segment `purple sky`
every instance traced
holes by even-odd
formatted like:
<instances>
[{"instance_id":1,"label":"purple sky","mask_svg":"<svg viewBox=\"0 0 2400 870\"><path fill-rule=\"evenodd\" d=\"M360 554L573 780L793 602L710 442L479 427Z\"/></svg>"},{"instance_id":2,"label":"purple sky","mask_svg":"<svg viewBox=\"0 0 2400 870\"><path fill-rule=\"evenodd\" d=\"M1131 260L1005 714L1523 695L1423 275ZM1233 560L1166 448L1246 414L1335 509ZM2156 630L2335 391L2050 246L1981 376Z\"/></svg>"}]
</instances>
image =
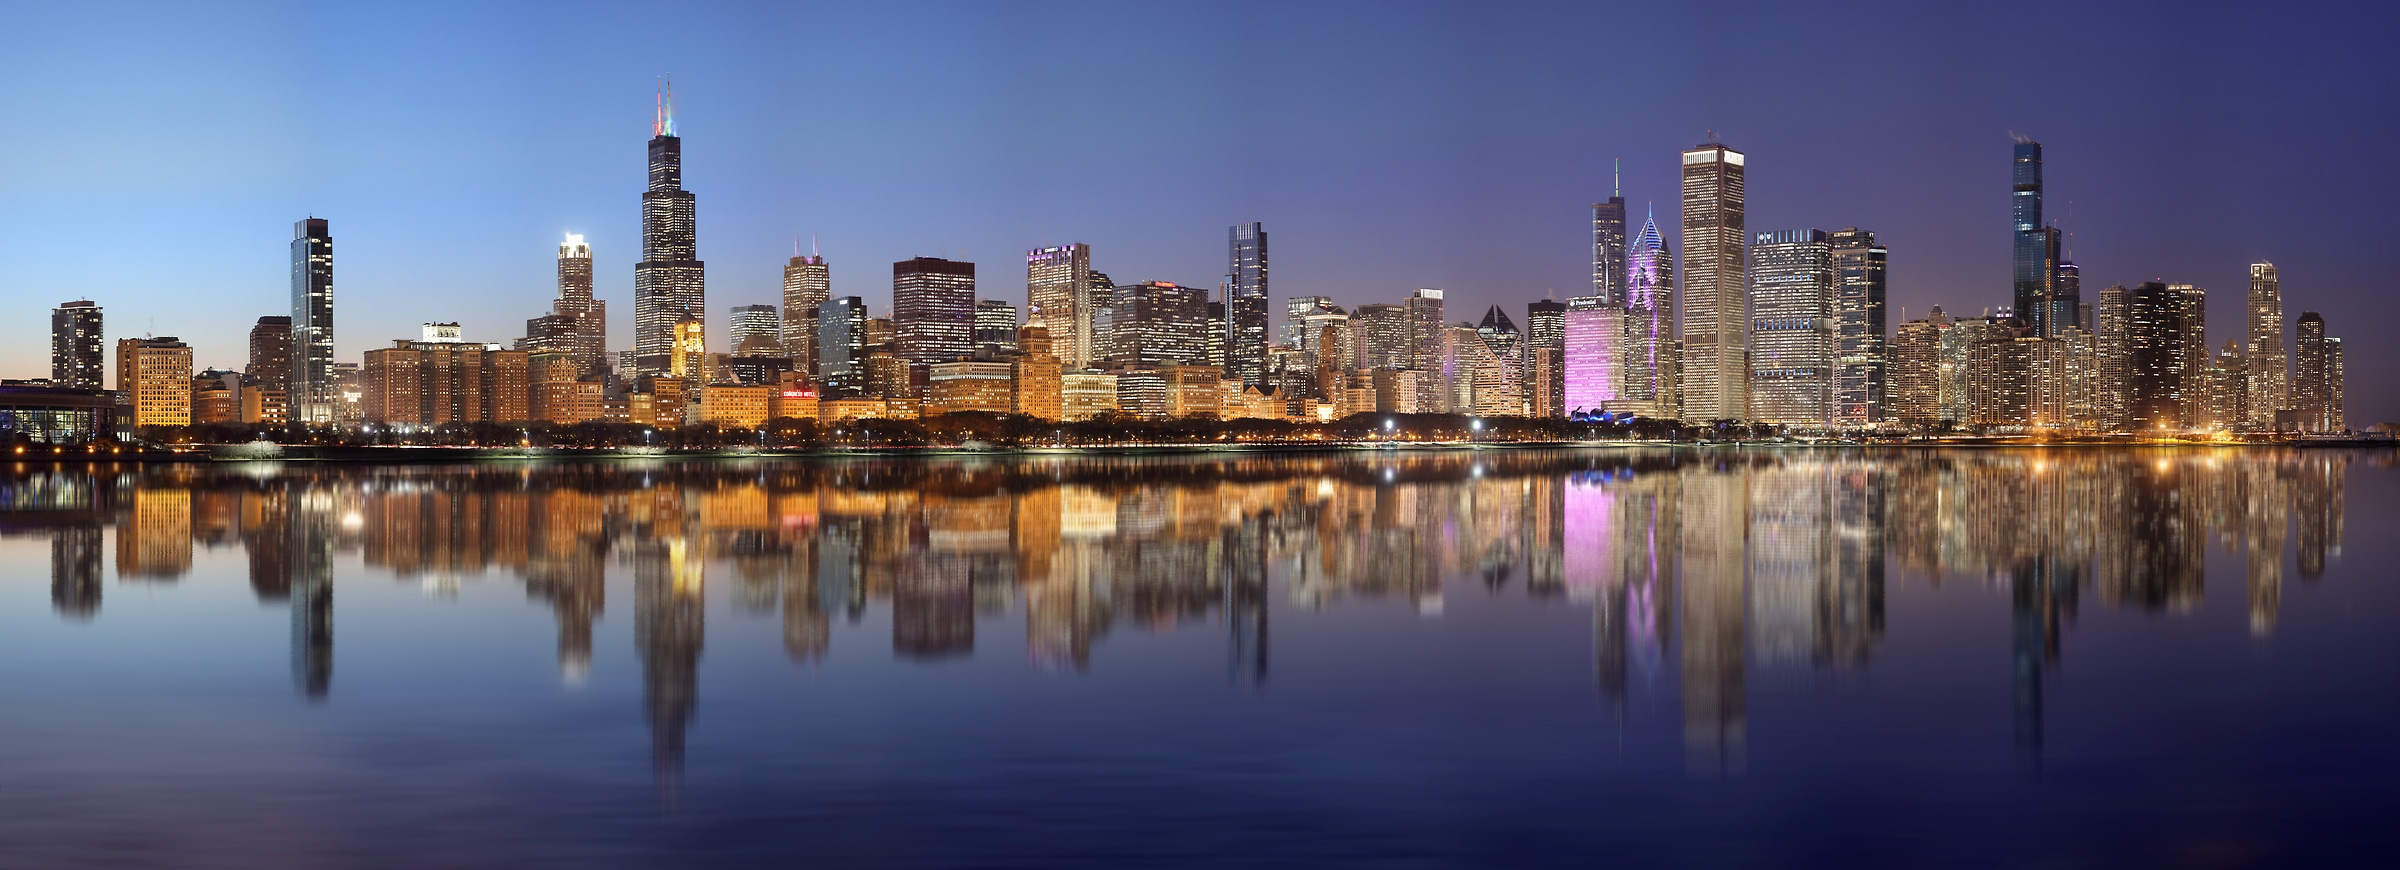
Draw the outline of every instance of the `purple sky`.
<instances>
[{"instance_id":1,"label":"purple sky","mask_svg":"<svg viewBox=\"0 0 2400 870\"><path fill-rule=\"evenodd\" d=\"M731 305L774 301L794 238L818 237L837 287L884 311L891 261L929 254L979 261L984 296L1023 303L1022 250L1080 240L1118 281L1158 279L1213 286L1223 269L1225 226L1257 219L1272 233L1274 294L1394 302L1419 285L1449 288L1454 319L1588 286L1588 204L1608 195L1610 159L1625 159L1625 197L1674 225L1676 153L1713 131L1749 154L1751 228L1872 228L1890 247L1893 306L1975 311L2007 301L2009 132L2046 144L2050 214L2072 222L2088 288L2160 278L2211 289L2212 343L2240 334L2247 263L2266 258L2282 268L2289 319L2316 309L2349 344L2351 422L2400 419L2399 354L2367 328L2392 322L2400 170L2372 148L2400 137L2400 72L2383 43L2400 17L2388 8L2180 4L1712 4L1556 4L865 5L529 3L395 9L344 4L204 8L67 5L19 10L0 40L10 134L0 141L0 254L7 257L0 377L46 375L48 307L85 296L107 307L109 335L177 334L196 344L200 365L240 366L255 317L288 312L288 241L294 220L327 216L336 234L338 360L414 333L421 320L461 320L473 340L508 341L547 306L560 233L589 237L616 347L628 345L639 198L655 77L674 75L715 329Z\"/></svg>"}]
</instances>

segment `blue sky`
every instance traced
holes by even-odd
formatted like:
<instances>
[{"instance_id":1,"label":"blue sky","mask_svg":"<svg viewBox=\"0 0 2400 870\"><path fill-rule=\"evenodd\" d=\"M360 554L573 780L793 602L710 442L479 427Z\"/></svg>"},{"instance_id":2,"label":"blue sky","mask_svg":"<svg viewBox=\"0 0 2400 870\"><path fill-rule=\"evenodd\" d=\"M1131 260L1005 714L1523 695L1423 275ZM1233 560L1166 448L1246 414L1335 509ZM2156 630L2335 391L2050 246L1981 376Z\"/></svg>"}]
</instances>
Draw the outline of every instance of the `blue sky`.
<instances>
[{"instance_id":1,"label":"blue sky","mask_svg":"<svg viewBox=\"0 0 2400 870\"><path fill-rule=\"evenodd\" d=\"M1750 156L1750 227L1872 228L1891 248L1893 306L1976 311L2008 298L2007 173L2011 130L2046 143L2051 213L2074 218L2075 254L2091 287L2161 278L2210 288L2213 341L2238 334L2247 262L2267 258L2282 267L2289 316L2315 309L2349 339L2353 422L2400 418L2399 356L2367 328L2392 322L2400 170L2379 151L2400 132L2400 72L2380 41L2400 15L2380 7L2175 4L1129 4L582 4L49 5L18 9L0 39L6 124L0 208L0 377L46 375L48 307L85 296L107 307L110 335L176 334L196 344L200 365L240 366L255 317L287 312L290 226L310 214L331 219L337 246L338 359L349 360L430 320L461 320L474 340L510 341L548 304L559 234L588 236L617 347L630 343L630 289L654 81L673 75L716 329L731 305L774 301L794 239L815 235L842 292L884 309L891 261L928 254L977 260L983 296L1022 302L1021 251L1081 240L1114 278L1213 285L1223 270L1225 226L1257 219L1272 233L1275 295L1327 294L1346 304L1397 300L1417 286L1448 287L1455 319L1577 291L1588 283L1588 204L1608 195L1610 160L1625 160L1625 196L1673 229L1676 153L1714 131Z\"/></svg>"}]
</instances>

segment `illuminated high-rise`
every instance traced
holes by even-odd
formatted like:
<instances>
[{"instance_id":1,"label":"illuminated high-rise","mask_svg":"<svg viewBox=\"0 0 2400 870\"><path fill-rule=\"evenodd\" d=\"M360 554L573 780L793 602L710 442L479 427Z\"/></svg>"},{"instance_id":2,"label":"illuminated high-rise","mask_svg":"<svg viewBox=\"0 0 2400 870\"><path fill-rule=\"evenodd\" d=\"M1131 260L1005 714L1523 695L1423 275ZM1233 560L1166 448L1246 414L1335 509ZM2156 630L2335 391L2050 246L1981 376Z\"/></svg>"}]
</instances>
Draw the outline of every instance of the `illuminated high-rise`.
<instances>
[{"instance_id":1,"label":"illuminated high-rise","mask_svg":"<svg viewBox=\"0 0 2400 870\"><path fill-rule=\"evenodd\" d=\"M1829 419L1833 336L1830 328L1835 280L1827 234L1812 229L1762 232L1754 235L1750 268L1750 407L1744 419L1787 425L1823 426Z\"/></svg>"},{"instance_id":2,"label":"illuminated high-rise","mask_svg":"<svg viewBox=\"0 0 2400 870\"><path fill-rule=\"evenodd\" d=\"M553 315L568 319L568 349L582 377L595 377L608 373L608 360L606 350L606 303L594 297L593 262L590 249L580 234L567 234L559 247L556 263L557 298L553 304Z\"/></svg>"},{"instance_id":3,"label":"illuminated high-rise","mask_svg":"<svg viewBox=\"0 0 2400 870\"><path fill-rule=\"evenodd\" d=\"M696 258L696 205L693 195L681 188L681 142L674 117L671 88L661 86L654 117L654 135L648 144L648 187L642 198L642 259L636 266L634 294L636 369L643 374L666 374L677 350L677 324L688 319L705 322L705 264Z\"/></svg>"},{"instance_id":4,"label":"illuminated high-rise","mask_svg":"<svg viewBox=\"0 0 2400 870\"><path fill-rule=\"evenodd\" d=\"M728 331L728 352L735 354L754 354L763 348L766 356L782 355L781 321L774 305L751 304L734 306L729 310Z\"/></svg>"},{"instance_id":5,"label":"illuminated high-rise","mask_svg":"<svg viewBox=\"0 0 2400 870\"><path fill-rule=\"evenodd\" d=\"M1260 386L1267 383L1267 345L1270 292L1268 266L1268 238L1260 223L1251 222L1230 226L1228 237L1229 266L1224 282L1226 336L1223 342L1227 376L1241 380L1245 386Z\"/></svg>"},{"instance_id":6,"label":"illuminated high-rise","mask_svg":"<svg viewBox=\"0 0 2400 870\"><path fill-rule=\"evenodd\" d=\"M1019 326L1016 306L1003 300L985 299L977 301L974 313L974 344L978 355L1015 352L1019 350L1018 337Z\"/></svg>"},{"instance_id":7,"label":"illuminated high-rise","mask_svg":"<svg viewBox=\"0 0 2400 870\"><path fill-rule=\"evenodd\" d=\"M332 370L334 350L334 321L333 252L327 220L311 217L297 223L291 247L291 310L294 362L290 390L292 418L297 423L335 423L336 394Z\"/></svg>"},{"instance_id":8,"label":"illuminated high-rise","mask_svg":"<svg viewBox=\"0 0 2400 870\"><path fill-rule=\"evenodd\" d=\"M1522 372L1526 379L1525 393L1530 408L1540 412L1533 416L1557 416L1569 407L1562 404L1564 398L1565 350L1564 322L1567 304L1551 299L1544 299L1528 304Z\"/></svg>"},{"instance_id":9,"label":"illuminated high-rise","mask_svg":"<svg viewBox=\"0 0 2400 870\"><path fill-rule=\"evenodd\" d=\"M2296 412L2300 431L2310 433L2334 433L2347 431L2346 412L2343 394L2343 372L2341 339L2328 336L2321 315L2312 311L2302 313L2296 322L2296 366L2290 389L2290 402Z\"/></svg>"},{"instance_id":10,"label":"illuminated high-rise","mask_svg":"<svg viewBox=\"0 0 2400 870\"><path fill-rule=\"evenodd\" d=\"M829 268L823 256L812 254L803 256L795 253L783 270L783 340L786 353L805 371L814 372L816 321L815 310L830 298Z\"/></svg>"},{"instance_id":11,"label":"illuminated high-rise","mask_svg":"<svg viewBox=\"0 0 2400 870\"><path fill-rule=\"evenodd\" d=\"M249 383L264 389L282 391L289 389L293 367L293 352L291 320L288 316L261 316L249 334L249 360L243 375Z\"/></svg>"},{"instance_id":12,"label":"illuminated high-rise","mask_svg":"<svg viewBox=\"0 0 2400 870\"><path fill-rule=\"evenodd\" d=\"M1415 291L1404 303L1409 328L1408 357L1406 367L1427 371L1439 371L1443 357L1444 303L1444 291L1436 288L1422 288Z\"/></svg>"},{"instance_id":13,"label":"illuminated high-rise","mask_svg":"<svg viewBox=\"0 0 2400 870\"><path fill-rule=\"evenodd\" d=\"M105 347L103 343L103 308L87 299L59 304L53 311L52 330L52 382L56 386L95 390L102 389L105 370Z\"/></svg>"},{"instance_id":14,"label":"illuminated high-rise","mask_svg":"<svg viewBox=\"0 0 2400 870\"><path fill-rule=\"evenodd\" d=\"M1836 425L1854 427L1871 425L1885 420L1887 364L1886 330L1887 249L1876 241L1872 232L1847 227L1828 235L1835 283L1832 308L1834 352L1833 415Z\"/></svg>"},{"instance_id":15,"label":"illuminated high-rise","mask_svg":"<svg viewBox=\"0 0 2400 870\"><path fill-rule=\"evenodd\" d=\"M1113 344L1107 363L1117 368L1151 368L1163 366L1204 364L1207 353L1207 290L1164 282L1144 282L1117 287L1115 300L1111 307Z\"/></svg>"},{"instance_id":16,"label":"illuminated high-rise","mask_svg":"<svg viewBox=\"0 0 2400 870\"><path fill-rule=\"evenodd\" d=\"M1358 307L1352 317L1360 353L1360 367L1371 369L1399 369L1408 367L1410 334L1406 307L1385 303L1369 303Z\"/></svg>"},{"instance_id":17,"label":"illuminated high-rise","mask_svg":"<svg viewBox=\"0 0 2400 870\"><path fill-rule=\"evenodd\" d=\"M815 308L818 313L813 376L831 398L855 396L865 385L864 359L867 340L868 315L861 297L851 296L830 299Z\"/></svg>"},{"instance_id":18,"label":"illuminated high-rise","mask_svg":"<svg viewBox=\"0 0 2400 870\"><path fill-rule=\"evenodd\" d=\"M918 368L971 356L975 350L974 323L976 297L974 264L933 257L921 257L893 263L892 306L896 355Z\"/></svg>"},{"instance_id":19,"label":"illuminated high-rise","mask_svg":"<svg viewBox=\"0 0 2400 870\"><path fill-rule=\"evenodd\" d=\"M1745 154L1710 141L1682 153L1682 217L1684 304L1682 363L1682 416L1691 422L1746 418L1750 411L1749 366L1746 357L1750 321L1745 306L1746 291Z\"/></svg>"},{"instance_id":20,"label":"illuminated high-rise","mask_svg":"<svg viewBox=\"0 0 2400 870\"><path fill-rule=\"evenodd\" d=\"M2020 137L2013 147L2011 208L2012 212L2012 307L2018 318L2037 336L2046 335L2047 308L2055 275L2056 237L2043 223L2043 169L2041 144Z\"/></svg>"},{"instance_id":21,"label":"illuminated high-rise","mask_svg":"<svg viewBox=\"0 0 2400 870\"><path fill-rule=\"evenodd\" d=\"M1652 214L1628 246L1626 292L1617 407L1630 413L1657 418L1675 418L1681 413L1678 400L1679 382L1677 347L1674 337L1676 327L1674 261Z\"/></svg>"},{"instance_id":22,"label":"illuminated high-rise","mask_svg":"<svg viewBox=\"0 0 2400 870\"><path fill-rule=\"evenodd\" d=\"M1620 345L1626 333L1625 313L1596 295L1575 297L1567 301L1563 319L1563 395L1560 406L1568 413L1623 410L1618 391L1624 379L1621 369L1628 356Z\"/></svg>"},{"instance_id":23,"label":"illuminated high-rise","mask_svg":"<svg viewBox=\"0 0 2400 870\"><path fill-rule=\"evenodd\" d=\"M1592 205L1593 256L1593 296L1602 304L1621 308L1626 304L1627 286L1627 214L1620 183L1608 200Z\"/></svg>"},{"instance_id":24,"label":"illuminated high-rise","mask_svg":"<svg viewBox=\"0 0 2400 870\"><path fill-rule=\"evenodd\" d=\"M2247 425L2257 429L2273 429L2276 411L2293 407L2289 397L2289 358L2286 347L2284 319L2278 269L2273 263L2262 261L2250 265L2250 282L2247 300L2247 341L2244 350L2247 363Z\"/></svg>"},{"instance_id":25,"label":"illuminated high-rise","mask_svg":"<svg viewBox=\"0 0 2400 870\"><path fill-rule=\"evenodd\" d=\"M1027 252L1028 320L1038 317L1050 332L1054 353L1067 371L1094 367L1100 349L1097 342L1098 312L1094 297L1089 245L1077 243L1064 246L1039 248Z\"/></svg>"}]
</instances>

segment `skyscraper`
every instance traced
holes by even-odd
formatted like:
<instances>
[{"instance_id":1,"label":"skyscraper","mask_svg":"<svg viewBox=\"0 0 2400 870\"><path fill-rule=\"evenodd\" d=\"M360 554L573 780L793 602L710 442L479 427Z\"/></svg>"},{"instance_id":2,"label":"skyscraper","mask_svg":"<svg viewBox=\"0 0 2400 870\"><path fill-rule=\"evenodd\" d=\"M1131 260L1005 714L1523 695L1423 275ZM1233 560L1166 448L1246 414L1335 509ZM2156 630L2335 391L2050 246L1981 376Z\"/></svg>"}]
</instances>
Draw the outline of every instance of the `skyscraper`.
<instances>
[{"instance_id":1,"label":"skyscraper","mask_svg":"<svg viewBox=\"0 0 2400 870\"><path fill-rule=\"evenodd\" d=\"M2100 292L2094 306L2094 365L2096 370L2094 412L2099 428L2105 431L2125 431L2133 426L2131 393L2133 380L2130 323L2132 291L2120 285L2108 287Z\"/></svg>"},{"instance_id":2,"label":"skyscraper","mask_svg":"<svg viewBox=\"0 0 2400 870\"><path fill-rule=\"evenodd\" d=\"M2043 172L2042 149L2039 143L2019 136L2014 146L2012 170L2012 306L2018 318L2037 336L2046 335L2047 308L2055 275L2055 237L2043 223Z\"/></svg>"},{"instance_id":3,"label":"skyscraper","mask_svg":"<svg viewBox=\"0 0 2400 870\"><path fill-rule=\"evenodd\" d=\"M95 390L102 389L105 370L105 347L103 343L103 309L89 299L63 303L54 308L52 326L52 382L56 386Z\"/></svg>"},{"instance_id":4,"label":"skyscraper","mask_svg":"<svg viewBox=\"0 0 2400 870\"><path fill-rule=\"evenodd\" d=\"M1090 368L1095 362L1097 313L1094 306L1089 245L1076 243L1067 246L1039 248L1027 252L1028 319L1039 318L1049 331L1055 353L1067 370Z\"/></svg>"},{"instance_id":5,"label":"skyscraper","mask_svg":"<svg viewBox=\"0 0 2400 870\"><path fill-rule=\"evenodd\" d=\"M1285 347L1299 348L1308 344L1312 327L1304 323L1304 319L1313 312L1334 307L1332 297L1319 295L1301 295L1286 298L1286 311L1280 343Z\"/></svg>"},{"instance_id":6,"label":"skyscraper","mask_svg":"<svg viewBox=\"0 0 2400 870\"><path fill-rule=\"evenodd\" d=\"M1593 204L1593 295L1601 304L1621 308L1626 304L1628 271L1626 267L1627 217L1620 181L1607 201Z\"/></svg>"},{"instance_id":7,"label":"skyscraper","mask_svg":"<svg viewBox=\"0 0 2400 870\"><path fill-rule=\"evenodd\" d=\"M1885 418L1887 363L1886 335L1887 249L1876 241L1872 232L1847 227L1828 236L1836 285L1832 310L1835 360L1834 423L1856 428L1882 422Z\"/></svg>"},{"instance_id":8,"label":"skyscraper","mask_svg":"<svg viewBox=\"0 0 2400 870\"><path fill-rule=\"evenodd\" d=\"M1624 410L1619 400L1619 390L1625 378L1621 368L1629 356L1620 345L1627 332L1624 311L1595 295L1575 297L1568 300L1563 318L1563 386L1562 409L1569 413Z\"/></svg>"},{"instance_id":9,"label":"skyscraper","mask_svg":"<svg viewBox=\"0 0 2400 870\"><path fill-rule=\"evenodd\" d=\"M1529 408L1556 413L1538 414L1534 416L1556 416L1570 407L1564 405L1565 347L1564 323L1567 304L1555 300L1545 299L1528 304L1523 371L1527 380L1525 389ZM1547 365L1536 365L1546 358Z\"/></svg>"},{"instance_id":10,"label":"skyscraper","mask_svg":"<svg viewBox=\"0 0 2400 870\"><path fill-rule=\"evenodd\" d=\"M593 262L590 249L581 234L566 234L558 250L556 265L557 298L553 305L553 314L571 319L570 353L582 378L606 375L609 367L606 346L606 303L595 298L593 286Z\"/></svg>"},{"instance_id":11,"label":"skyscraper","mask_svg":"<svg viewBox=\"0 0 2400 870\"><path fill-rule=\"evenodd\" d=\"M1676 342L1674 261L1656 224L1654 212L1646 218L1645 225L1628 246L1626 290L1618 397L1622 410L1645 416L1673 419L1681 414L1678 398L1680 382Z\"/></svg>"},{"instance_id":12,"label":"skyscraper","mask_svg":"<svg viewBox=\"0 0 2400 870\"><path fill-rule=\"evenodd\" d=\"M2289 400L2296 412L2300 431L2310 433L2333 433L2347 430L2342 389L2341 340L2327 335L2322 317L2316 312L2302 312L2296 323L2296 372L2291 383Z\"/></svg>"},{"instance_id":13,"label":"skyscraper","mask_svg":"<svg viewBox=\"0 0 2400 870\"><path fill-rule=\"evenodd\" d=\"M1015 306L1003 300L984 299L977 301L974 316L974 341L977 354L1013 352L1018 351L1018 318Z\"/></svg>"},{"instance_id":14,"label":"skyscraper","mask_svg":"<svg viewBox=\"0 0 2400 870\"><path fill-rule=\"evenodd\" d=\"M705 321L705 264L697 259L695 198L681 187L681 141L677 133L670 86L662 85L655 108L653 137L648 144L648 187L642 198L643 259L635 267L636 369L643 374L665 374L677 349L677 324L687 319Z\"/></svg>"},{"instance_id":15,"label":"skyscraper","mask_svg":"<svg viewBox=\"0 0 2400 870\"><path fill-rule=\"evenodd\" d=\"M1227 334L1224 344L1228 376L1240 379L1247 386L1261 386L1267 383L1267 347L1269 294L1268 255L1268 235L1257 221L1230 226L1228 238L1229 265L1225 283L1226 326Z\"/></svg>"},{"instance_id":16,"label":"skyscraper","mask_svg":"<svg viewBox=\"0 0 2400 870\"><path fill-rule=\"evenodd\" d=\"M290 390L293 421L306 423L335 423L336 396L331 372L334 350L333 252L327 220L310 217L296 224L291 250L291 297L294 361Z\"/></svg>"},{"instance_id":17,"label":"skyscraper","mask_svg":"<svg viewBox=\"0 0 2400 870\"><path fill-rule=\"evenodd\" d=\"M2198 378L2186 372L2196 355L2183 344L2194 331L2187 321L2194 309L2185 288L2147 281L2130 289L2126 298L2124 336L2127 408L2133 430L2146 433L2180 429L2187 425L2187 390ZM2197 350L2197 358L2205 361L2206 349L2204 344Z\"/></svg>"},{"instance_id":18,"label":"skyscraper","mask_svg":"<svg viewBox=\"0 0 2400 870\"><path fill-rule=\"evenodd\" d=\"M293 370L293 333L290 316L261 316L249 334L249 362L244 374L250 382L262 388L274 390L289 390Z\"/></svg>"},{"instance_id":19,"label":"skyscraper","mask_svg":"<svg viewBox=\"0 0 2400 870\"><path fill-rule=\"evenodd\" d=\"M2247 424L2254 429L2273 429L2276 411L2293 407L2289 397L2289 357L2286 350L2284 320L2278 269L2273 263L2262 261L2250 265L2250 282L2247 300L2247 341L2244 349L2247 363Z\"/></svg>"},{"instance_id":20,"label":"skyscraper","mask_svg":"<svg viewBox=\"0 0 2400 870\"><path fill-rule=\"evenodd\" d=\"M829 268L823 257L813 254L803 256L795 253L784 269L783 306L785 352L805 371L814 373L814 342L816 331L815 309L830 298Z\"/></svg>"},{"instance_id":21,"label":"skyscraper","mask_svg":"<svg viewBox=\"0 0 2400 870\"><path fill-rule=\"evenodd\" d=\"M854 296L830 299L815 308L818 312L814 376L829 397L845 397L855 395L864 385L863 363L868 316L862 298Z\"/></svg>"},{"instance_id":22,"label":"skyscraper","mask_svg":"<svg viewBox=\"0 0 2400 870\"><path fill-rule=\"evenodd\" d=\"M1745 419L1788 425L1823 426L1829 420L1833 338L1830 328L1835 280L1827 234L1812 229L1760 232L1753 239L1749 305L1752 331L1750 352L1751 403Z\"/></svg>"},{"instance_id":23,"label":"skyscraper","mask_svg":"<svg viewBox=\"0 0 2400 870\"><path fill-rule=\"evenodd\" d=\"M2210 416L2211 386L2209 376L2210 354L2206 339L2205 318L2205 290L2186 284L2175 284L2168 289L2174 295L2177 351L2182 355L2178 393L2182 408L2182 426L2189 428L2204 426Z\"/></svg>"},{"instance_id":24,"label":"skyscraper","mask_svg":"<svg viewBox=\"0 0 2400 870\"><path fill-rule=\"evenodd\" d=\"M782 351L781 330L782 324L774 305L751 304L734 306L729 310L728 333L730 354L752 354L756 349L753 339L763 340L768 355L780 355Z\"/></svg>"},{"instance_id":25,"label":"skyscraper","mask_svg":"<svg viewBox=\"0 0 2400 870\"><path fill-rule=\"evenodd\" d=\"M1745 418L1749 412L1748 320L1745 309L1745 154L1711 141L1682 153L1682 224L1685 315L1683 332L1682 387L1683 416L1693 422Z\"/></svg>"},{"instance_id":26,"label":"skyscraper","mask_svg":"<svg viewBox=\"0 0 2400 870\"><path fill-rule=\"evenodd\" d=\"M893 263L892 317L895 331L895 354L917 368L971 356L974 351L975 283L974 264L933 257L921 257Z\"/></svg>"},{"instance_id":27,"label":"skyscraper","mask_svg":"<svg viewBox=\"0 0 2400 870\"><path fill-rule=\"evenodd\" d=\"M1941 350L1939 326L1928 319L1903 323L1896 331L1890 347L1890 377L1886 417L1908 426L1929 426L1941 419L1942 411L1939 400Z\"/></svg>"},{"instance_id":28,"label":"skyscraper","mask_svg":"<svg viewBox=\"0 0 2400 870\"><path fill-rule=\"evenodd\" d=\"M1432 372L1439 372L1443 356L1444 291L1436 288L1423 288L1415 291L1404 303L1410 333L1407 367Z\"/></svg>"},{"instance_id":29,"label":"skyscraper","mask_svg":"<svg viewBox=\"0 0 2400 870\"><path fill-rule=\"evenodd\" d=\"M1353 317L1358 335L1356 340L1361 350L1360 366L1369 369L1398 369L1407 367L1408 347L1411 335L1405 306L1386 303L1371 303L1359 306Z\"/></svg>"},{"instance_id":30,"label":"skyscraper","mask_svg":"<svg viewBox=\"0 0 2400 870\"><path fill-rule=\"evenodd\" d=\"M1107 361L1112 367L1133 368L1202 364L1207 356L1207 290L1164 282L1144 282L1115 288L1116 298L1111 306L1113 346Z\"/></svg>"}]
</instances>

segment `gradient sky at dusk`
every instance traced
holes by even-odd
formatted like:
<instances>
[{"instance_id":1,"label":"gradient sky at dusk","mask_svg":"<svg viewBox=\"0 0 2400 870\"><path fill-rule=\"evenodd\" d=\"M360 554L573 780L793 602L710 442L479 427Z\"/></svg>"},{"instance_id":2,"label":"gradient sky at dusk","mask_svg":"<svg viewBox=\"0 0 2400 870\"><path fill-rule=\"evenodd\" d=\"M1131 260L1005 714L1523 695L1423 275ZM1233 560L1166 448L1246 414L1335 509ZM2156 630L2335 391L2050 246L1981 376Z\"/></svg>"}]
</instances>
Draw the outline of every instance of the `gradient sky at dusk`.
<instances>
[{"instance_id":1,"label":"gradient sky at dusk","mask_svg":"<svg viewBox=\"0 0 2400 870\"><path fill-rule=\"evenodd\" d=\"M673 75L717 342L729 305L775 302L794 238L817 237L840 293L887 311L890 262L924 254L976 260L983 297L1023 303L1023 250L1081 240L1117 281L1218 282L1229 223L1258 219L1272 235L1273 294L1395 302L1420 285L1449 288L1453 320L1589 287L1589 204L1608 195L1611 158L1624 158L1624 196L1675 233L1677 152L1713 131L1748 155L1751 229L1867 227L1891 247L1892 312L1977 311L2009 299L2008 177L2011 130L2045 143L2050 214L2072 224L2086 288L2157 279L2208 287L2212 346L2240 334L2247 262L2267 258L2282 268L2288 319L2317 310L2348 344L2351 423L2400 419L2392 289L2400 269L2399 171L2382 150L2400 135L2400 70L2385 45L2400 17L2390 5L2200 4L1241 4L577 4L138 6L79 4L18 8L1 34L1 200L0 377L46 376L48 308L84 296L106 306L110 338L154 332L193 341L200 366L240 367L256 316L287 313L291 224L310 214L331 219L336 247L338 361L415 333L421 320L461 320L471 340L512 341L553 296L552 259L562 231L589 237L615 349L629 346L643 164L656 76Z\"/></svg>"}]
</instances>

